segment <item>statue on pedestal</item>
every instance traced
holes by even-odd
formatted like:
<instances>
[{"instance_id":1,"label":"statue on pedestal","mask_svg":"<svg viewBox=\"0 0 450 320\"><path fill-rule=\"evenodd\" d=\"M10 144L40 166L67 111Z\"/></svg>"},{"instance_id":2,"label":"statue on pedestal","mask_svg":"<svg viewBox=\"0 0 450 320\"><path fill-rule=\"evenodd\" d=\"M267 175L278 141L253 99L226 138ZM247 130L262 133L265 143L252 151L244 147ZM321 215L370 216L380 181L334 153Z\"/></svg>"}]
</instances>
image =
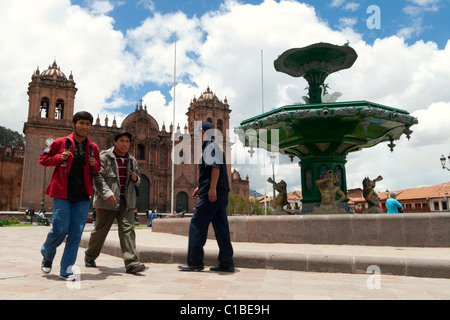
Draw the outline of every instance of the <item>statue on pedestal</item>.
<instances>
[{"instance_id":1,"label":"statue on pedestal","mask_svg":"<svg viewBox=\"0 0 450 320\"><path fill-rule=\"evenodd\" d=\"M324 178L320 179L316 181L316 185L319 189L321 193L322 198L320 207L313 208L313 214L325 214L348 213L343 209L338 207L339 203L345 200L346 197L343 191L336 185L338 178L331 170L328 170ZM340 195L340 198L336 200L336 195Z\"/></svg>"},{"instance_id":2,"label":"statue on pedestal","mask_svg":"<svg viewBox=\"0 0 450 320\"><path fill-rule=\"evenodd\" d=\"M382 180L383 179L381 175L379 175L376 179L372 180L370 180L367 176L363 181L363 195L364 199L368 202L369 206L368 209L363 212L364 213L381 213L385 212L380 208L379 200L380 201L379 197L378 196L374 190L376 183L377 182Z\"/></svg>"},{"instance_id":3,"label":"statue on pedestal","mask_svg":"<svg viewBox=\"0 0 450 320\"><path fill-rule=\"evenodd\" d=\"M278 194L274 200L273 208L276 209L271 213L274 214L283 214L288 213L282 208L286 205L288 205L287 196L287 186L286 181L282 180L278 183L277 183L270 177L266 180L273 185L274 190L278 192Z\"/></svg>"}]
</instances>

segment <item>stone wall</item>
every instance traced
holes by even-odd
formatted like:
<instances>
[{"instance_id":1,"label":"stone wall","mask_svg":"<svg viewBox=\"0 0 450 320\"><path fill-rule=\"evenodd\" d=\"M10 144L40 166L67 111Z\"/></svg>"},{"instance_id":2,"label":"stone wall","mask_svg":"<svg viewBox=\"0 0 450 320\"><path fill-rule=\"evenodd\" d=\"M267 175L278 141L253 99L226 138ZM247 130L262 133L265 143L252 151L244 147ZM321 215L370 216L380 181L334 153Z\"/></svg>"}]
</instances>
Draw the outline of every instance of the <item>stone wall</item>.
<instances>
[{"instance_id":1,"label":"stone wall","mask_svg":"<svg viewBox=\"0 0 450 320\"><path fill-rule=\"evenodd\" d=\"M450 247L450 213L415 213L411 214L378 214L356 215L352 214L338 215L305 215L283 216L233 216L229 217L231 240L237 242L284 243L326 244L345 245L389 246L410 247ZM188 236L190 218L181 218L179 219L158 219L153 221L152 231ZM214 240L214 233L211 225L207 237Z\"/></svg>"}]
</instances>

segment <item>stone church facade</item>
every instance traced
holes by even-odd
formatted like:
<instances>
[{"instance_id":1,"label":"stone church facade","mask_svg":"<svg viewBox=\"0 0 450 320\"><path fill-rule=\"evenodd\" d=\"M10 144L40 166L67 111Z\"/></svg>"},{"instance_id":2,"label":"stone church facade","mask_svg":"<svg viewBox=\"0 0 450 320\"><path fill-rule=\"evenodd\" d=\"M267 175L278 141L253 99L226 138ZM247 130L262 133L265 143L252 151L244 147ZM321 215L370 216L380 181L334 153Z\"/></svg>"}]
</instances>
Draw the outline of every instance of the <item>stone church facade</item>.
<instances>
[{"instance_id":1,"label":"stone church facade","mask_svg":"<svg viewBox=\"0 0 450 320\"><path fill-rule=\"evenodd\" d=\"M181 162L174 165L173 207L184 211L192 212L196 202L191 195L196 186L198 177L198 162L194 158L194 129L197 121L210 121L224 135L224 148L227 153L229 146L227 132L231 110L226 99L222 103L209 88L197 98L193 98L187 110L187 123L181 132L179 124L176 129L171 125L167 129L164 123L160 126L157 122L147 111L147 105L136 104L135 111L127 116L119 127L114 118L110 126L107 116L102 126L98 115L91 130L90 138L103 150L113 146L113 135L117 130L122 129L130 132L134 138L129 152L137 159L141 177L140 193L137 206L139 212L149 209L155 209L159 212L169 212L172 206L172 130L175 130L175 151ZM21 209L32 207L51 211L52 199L42 193L49 182L54 168L45 168L38 164L39 156L51 140L70 134L73 130L72 125L75 98L77 90L72 74L67 78L54 61L42 74L38 69L33 73L28 88L29 103L27 121L24 125L25 143L25 151L22 186ZM228 167L230 186L242 196L248 198L249 192L249 178L241 179L239 174L232 174L231 165L228 160ZM181 147L182 141L191 141L191 148Z\"/></svg>"},{"instance_id":2,"label":"stone church facade","mask_svg":"<svg viewBox=\"0 0 450 320\"><path fill-rule=\"evenodd\" d=\"M23 164L25 148L24 143L21 142L14 146L0 146L0 210L15 211L20 208L20 199L22 182L21 178L23 174Z\"/></svg>"}]
</instances>

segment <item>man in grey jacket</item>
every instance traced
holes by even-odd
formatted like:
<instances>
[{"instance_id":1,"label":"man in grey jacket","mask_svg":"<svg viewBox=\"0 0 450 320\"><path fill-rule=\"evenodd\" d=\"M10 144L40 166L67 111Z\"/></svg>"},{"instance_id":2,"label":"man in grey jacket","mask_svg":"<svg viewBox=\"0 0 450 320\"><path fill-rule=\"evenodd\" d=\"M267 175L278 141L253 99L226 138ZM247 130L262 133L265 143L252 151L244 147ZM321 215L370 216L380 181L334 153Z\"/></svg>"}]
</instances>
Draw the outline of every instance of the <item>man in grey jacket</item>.
<instances>
[{"instance_id":1,"label":"man in grey jacket","mask_svg":"<svg viewBox=\"0 0 450 320\"><path fill-rule=\"evenodd\" d=\"M136 252L136 248L134 224L134 213L136 205L136 188L140 183L140 177L136 159L128 153L132 137L130 133L121 130L114 135L114 147L101 151L100 155L101 163L101 169L94 177L94 196L93 205L97 212L96 228L92 231L89 242L88 247L85 252L85 263L86 267L96 267L95 259L99 256L102 247L113 222L117 218L120 245L127 273L135 274L145 270L145 266L139 262Z\"/></svg>"}]
</instances>

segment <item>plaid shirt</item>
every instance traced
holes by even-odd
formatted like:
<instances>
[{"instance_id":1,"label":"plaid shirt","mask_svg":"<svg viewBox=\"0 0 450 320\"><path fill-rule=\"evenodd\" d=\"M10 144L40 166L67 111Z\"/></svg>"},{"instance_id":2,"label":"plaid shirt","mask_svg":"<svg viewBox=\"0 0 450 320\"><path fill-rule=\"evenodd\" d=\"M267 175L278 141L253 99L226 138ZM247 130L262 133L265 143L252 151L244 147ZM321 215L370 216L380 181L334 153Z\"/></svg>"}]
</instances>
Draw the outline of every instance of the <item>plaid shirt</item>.
<instances>
[{"instance_id":1,"label":"plaid shirt","mask_svg":"<svg viewBox=\"0 0 450 320\"><path fill-rule=\"evenodd\" d=\"M114 155L115 155L118 168L120 185L120 196L121 198L125 196L125 188L127 176L128 152L125 156L122 156L118 155L114 150Z\"/></svg>"}]
</instances>

